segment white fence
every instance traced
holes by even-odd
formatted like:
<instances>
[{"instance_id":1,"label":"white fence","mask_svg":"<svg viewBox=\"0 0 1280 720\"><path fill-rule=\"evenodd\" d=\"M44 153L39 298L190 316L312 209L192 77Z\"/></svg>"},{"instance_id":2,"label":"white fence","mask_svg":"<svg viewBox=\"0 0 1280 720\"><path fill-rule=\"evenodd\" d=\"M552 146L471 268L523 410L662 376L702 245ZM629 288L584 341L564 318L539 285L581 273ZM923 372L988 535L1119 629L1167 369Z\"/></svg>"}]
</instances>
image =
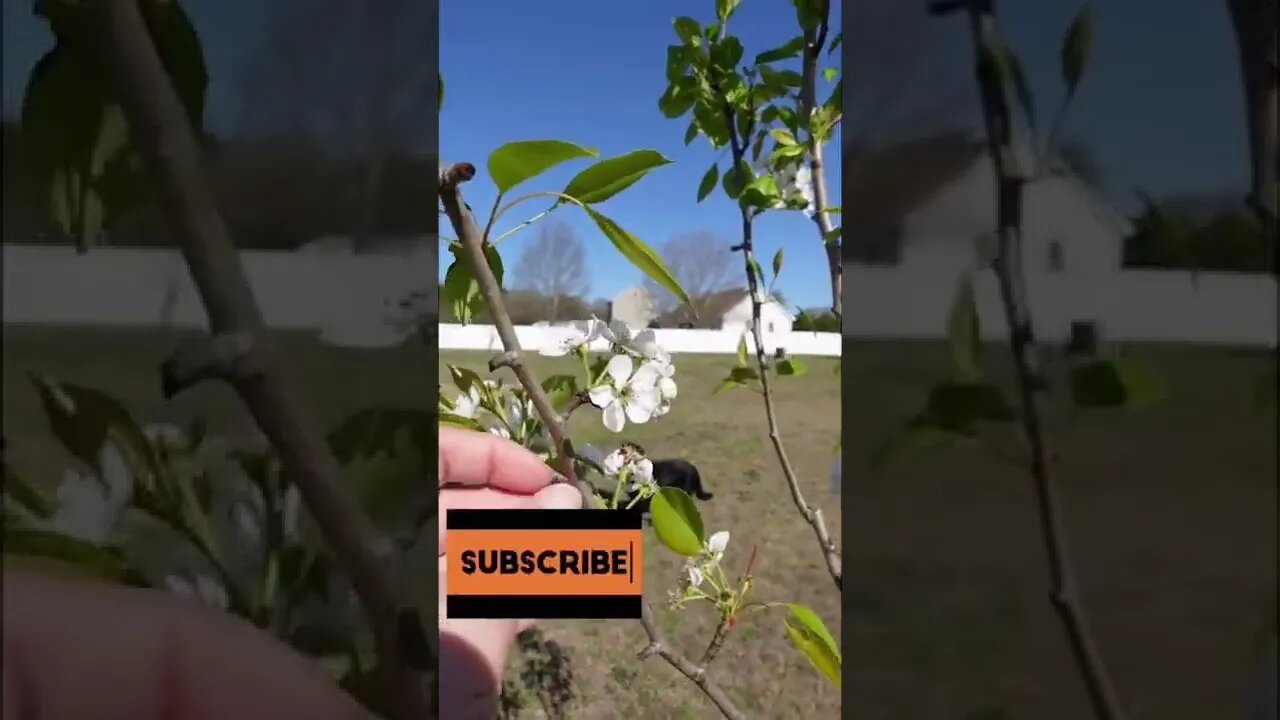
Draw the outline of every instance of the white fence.
<instances>
[{"instance_id":1,"label":"white fence","mask_svg":"<svg viewBox=\"0 0 1280 720\"><path fill-rule=\"evenodd\" d=\"M1108 340L1229 344L1274 347L1277 340L1277 285L1274 277L1238 274L1123 270L1085 289L1055 277L1037 277L1031 284L1033 312L1039 335L1050 340L1063 339L1072 320L1096 320ZM47 324L206 327L205 316L179 253L169 249L102 248L81 256L65 246L3 245L3 319L6 324ZM397 304L413 293L431 288L430 276L436 271L430 253L397 256L245 251L240 257L268 324L273 327L316 331L330 343L347 346L383 346L404 340L412 321ZM845 269L846 333L855 337L917 339L943 337L955 279L905 267L881 268L850 266ZM675 352L732 352L738 343L738 333L700 330L661 330L661 342ZM766 343L799 355L840 355L840 341L835 334L796 332L768 337ZM1004 337L1004 323L993 278L987 273L980 277L975 290L985 336ZM490 327L441 326L440 346L447 349L497 349L496 337ZM541 331L532 327L520 329L523 343L536 344Z\"/></svg>"},{"instance_id":2,"label":"white fence","mask_svg":"<svg viewBox=\"0 0 1280 720\"><path fill-rule=\"evenodd\" d=\"M739 330L655 329L657 344L671 353L731 354L736 351L743 333ZM824 356L841 356L841 336L836 333L790 332L766 334L764 338L765 349L770 353L781 347L791 355ZM451 350L480 350L498 352L503 348L495 328L489 325L439 324L439 348ZM536 349L555 341L562 331L553 326L516 326L516 332L522 347ZM607 341L599 338L591 344L592 349L606 349ZM753 345L748 337L749 346Z\"/></svg>"}]
</instances>

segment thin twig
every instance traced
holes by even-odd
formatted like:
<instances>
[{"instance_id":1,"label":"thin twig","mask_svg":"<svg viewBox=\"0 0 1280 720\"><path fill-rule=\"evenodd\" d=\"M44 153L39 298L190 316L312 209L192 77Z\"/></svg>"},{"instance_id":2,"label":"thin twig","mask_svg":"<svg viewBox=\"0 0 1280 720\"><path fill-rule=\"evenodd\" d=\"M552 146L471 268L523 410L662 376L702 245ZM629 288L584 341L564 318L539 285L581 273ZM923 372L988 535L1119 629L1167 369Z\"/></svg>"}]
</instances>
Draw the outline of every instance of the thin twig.
<instances>
[{"instance_id":1,"label":"thin twig","mask_svg":"<svg viewBox=\"0 0 1280 720\"><path fill-rule=\"evenodd\" d=\"M839 591L842 587L842 559L840 550L832 540L821 510L808 504L799 485L798 477L786 451L778 425L769 375L769 362L764 345L761 314L764 299L754 267L760 267L754 255L753 234L753 219L749 208L740 204L742 242L734 248L742 252L752 306L751 332L756 348L755 353L766 414L769 437L781 467L793 501L800 515L812 527L832 579ZM726 104L724 108L730 131L730 145L736 167L741 163L747 152L747 138L738 134L732 108Z\"/></svg>"},{"instance_id":2,"label":"thin twig","mask_svg":"<svg viewBox=\"0 0 1280 720\"><path fill-rule=\"evenodd\" d=\"M822 19L816 28L804 32L805 44L802 68L802 83L800 95L801 126L809 129L806 139L814 198L814 212L811 218L817 226L827 257L831 286L831 309L838 322L842 317L842 279L841 242L831 237L833 225L827 212L828 204L823 145L812 131L810 123L817 105L816 91L817 66L826 39L829 14L829 0L824 0L822 7Z\"/></svg>"},{"instance_id":3,"label":"thin twig","mask_svg":"<svg viewBox=\"0 0 1280 720\"><path fill-rule=\"evenodd\" d=\"M1082 606L1078 580L1070 556L1068 539L1061 512L1048 435L1045 431L1040 399L1042 383L1021 261L1022 231L1022 191L1025 179L1013 161L1012 122L1003 81L989 48L1001 47L993 0L969 0L967 5L971 35L977 58L977 76L990 155L997 183L998 253L995 267L1007 324L1023 410L1022 424L1031 452L1030 472L1034 478L1045 546L1053 585L1051 600L1063 623L1096 716L1105 720L1118 720L1124 716Z\"/></svg>"},{"instance_id":4,"label":"thin twig","mask_svg":"<svg viewBox=\"0 0 1280 720\"><path fill-rule=\"evenodd\" d=\"M590 506L600 508L600 501L592 487L577 477L574 469L572 445L566 434L562 418L554 410L533 373L523 361L521 348L497 281L488 265L484 250L485 239L470 212L466 211L458 184L473 176L475 172L455 172L447 169L442 173L439 193L442 204L455 230L465 247L475 277L505 350L501 362L514 372L552 438L556 451L556 461L562 473L579 491ZM704 668L694 664L670 648L654 620L651 607L644 601L640 621L649 639L649 645L638 654L642 659L656 654L699 687L709 700L730 720L740 720L744 716L722 690L707 675ZM446 180L451 177L458 179L452 182Z\"/></svg>"},{"instance_id":5,"label":"thin twig","mask_svg":"<svg viewBox=\"0 0 1280 720\"><path fill-rule=\"evenodd\" d=\"M374 534L353 499L342 490L341 469L320 432L289 385L267 342L265 325L200 163L200 151L185 111L165 71L135 0L99 0L96 5L107 62L114 68L119 94L135 145L147 165L207 313L212 333L251 336L258 372L248 377L234 377L229 380L277 451L328 542L349 573L372 629L388 695L393 697L397 716L408 720L435 716L434 683L427 670L403 654L399 636L402 605L395 596L392 580L373 548Z\"/></svg>"}]
</instances>

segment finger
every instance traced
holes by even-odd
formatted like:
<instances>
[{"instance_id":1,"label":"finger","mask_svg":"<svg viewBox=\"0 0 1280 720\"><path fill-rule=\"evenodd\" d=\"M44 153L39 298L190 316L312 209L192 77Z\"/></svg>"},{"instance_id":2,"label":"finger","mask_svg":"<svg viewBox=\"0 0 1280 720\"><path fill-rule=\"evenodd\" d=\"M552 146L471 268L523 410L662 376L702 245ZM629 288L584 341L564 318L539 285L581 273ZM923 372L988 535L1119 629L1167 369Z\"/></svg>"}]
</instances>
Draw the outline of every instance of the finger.
<instances>
[{"instance_id":1,"label":"finger","mask_svg":"<svg viewBox=\"0 0 1280 720\"><path fill-rule=\"evenodd\" d=\"M582 495L572 486L558 484L544 487L532 496L514 494L488 488L446 490L440 494L438 509L438 555L445 554L447 541L446 514L449 509L579 509L582 505Z\"/></svg>"},{"instance_id":2,"label":"finger","mask_svg":"<svg viewBox=\"0 0 1280 720\"><path fill-rule=\"evenodd\" d=\"M488 486L516 493L531 495L551 482L552 472L540 458L521 446L491 434L446 427L440 427L439 432L438 470L440 483L455 483L473 486Z\"/></svg>"},{"instance_id":3,"label":"finger","mask_svg":"<svg viewBox=\"0 0 1280 720\"><path fill-rule=\"evenodd\" d=\"M3 655L6 718L15 716L54 720L191 720L209 718L352 720L363 716L354 702L299 655L238 619L162 593L37 575L28 571L4 570Z\"/></svg>"}]
</instances>

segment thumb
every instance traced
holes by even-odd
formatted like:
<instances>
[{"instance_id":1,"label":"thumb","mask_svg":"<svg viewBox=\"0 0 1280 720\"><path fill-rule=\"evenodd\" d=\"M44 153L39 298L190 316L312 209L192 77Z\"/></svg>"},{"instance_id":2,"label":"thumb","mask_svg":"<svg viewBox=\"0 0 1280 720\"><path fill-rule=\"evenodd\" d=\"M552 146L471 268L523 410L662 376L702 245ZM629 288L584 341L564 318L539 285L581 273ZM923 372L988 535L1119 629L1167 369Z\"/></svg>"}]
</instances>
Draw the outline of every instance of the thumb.
<instances>
[{"instance_id":1,"label":"thumb","mask_svg":"<svg viewBox=\"0 0 1280 720\"><path fill-rule=\"evenodd\" d=\"M447 556L439 556L440 675L439 680L441 706L458 707L462 717L492 717L501 688L503 675L511 647L517 634L534 626L536 621L532 619L452 619L447 617L446 606ZM545 487L534 496L536 506L545 509L579 509L582 504L581 494L571 486L558 484Z\"/></svg>"}]
</instances>

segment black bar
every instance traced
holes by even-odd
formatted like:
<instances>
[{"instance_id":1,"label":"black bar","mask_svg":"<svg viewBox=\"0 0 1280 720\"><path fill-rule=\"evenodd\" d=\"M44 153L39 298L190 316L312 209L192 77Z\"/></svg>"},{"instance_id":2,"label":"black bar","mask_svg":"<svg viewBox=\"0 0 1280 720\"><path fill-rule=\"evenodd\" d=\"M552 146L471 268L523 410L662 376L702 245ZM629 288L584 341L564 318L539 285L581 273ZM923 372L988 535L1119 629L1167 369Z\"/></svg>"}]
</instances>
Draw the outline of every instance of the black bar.
<instances>
[{"instance_id":1,"label":"black bar","mask_svg":"<svg viewBox=\"0 0 1280 720\"><path fill-rule=\"evenodd\" d=\"M643 597L639 595L597 595L551 596L545 595L523 596L501 595L449 595L446 600L448 617L459 619L637 619L641 617Z\"/></svg>"},{"instance_id":2,"label":"black bar","mask_svg":"<svg viewBox=\"0 0 1280 720\"><path fill-rule=\"evenodd\" d=\"M642 516L640 512L621 510L500 510L472 509L448 509L445 529L454 530L642 530Z\"/></svg>"}]
</instances>

